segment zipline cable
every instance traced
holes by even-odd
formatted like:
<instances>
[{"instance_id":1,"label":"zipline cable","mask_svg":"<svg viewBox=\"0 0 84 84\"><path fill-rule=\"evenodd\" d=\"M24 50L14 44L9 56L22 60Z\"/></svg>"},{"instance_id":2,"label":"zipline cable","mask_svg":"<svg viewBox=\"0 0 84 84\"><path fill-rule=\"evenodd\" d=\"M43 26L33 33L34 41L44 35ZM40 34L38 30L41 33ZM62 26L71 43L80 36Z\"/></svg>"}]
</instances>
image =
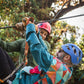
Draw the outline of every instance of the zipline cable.
<instances>
[{"instance_id":1,"label":"zipline cable","mask_svg":"<svg viewBox=\"0 0 84 84\"><path fill-rule=\"evenodd\" d=\"M56 18L63 9L64 6L72 0L69 0L65 3L64 4L60 10L55 16L53 19L49 20L45 20L44 22L49 22L50 24L54 21L65 19L77 17L84 16L84 14L73 16L72 16L61 18L56 19ZM13 28L15 28L15 26L9 26L5 27L0 27L0 29ZM40 20L39 22L35 22L35 24L41 23ZM25 4L25 0L24 0L24 4ZM42 21L42 23L43 23L43 22Z\"/></svg>"},{"instance_id":2,"label":"zipline cable","mask_svg":"<svg viewBox=\"0 0 84 84\"><path fill-rule=\"evenodd\" d=\"M77 15L65 17L56 19L48 20L43 21L46 22L52 23L51 22L51 21L55 21L59 20L66 19L74 18L84 16L84 14L79 14L81 15ZM38 21L37 23L39 23ZM42 23L43 23L43 22L42 22Z\"/></svg>"},{"instance_id":3,"label":"zipline cable","mask_svg":"<svg viewBox=\"0 0 84 84\"><path fill-rule=\"evenodd\" d=\"M80 14L80 15L71 16L62 18L60 18L57 20L66 19L73 18L77 17L84 16L84 14Z\"/></svg>"},{"instance_id":4,"label":"zipline cable","mask_svg":"<svg viewBox=\"0 0 84 84\"><path fill-rule=\"evenodd\" d=\"M84 16L84 14L80 14L80 15L71 16L60 18L52 20L55 21L65 19L73 18L77 17Z\"/></svg>"},{"instance_id":5,"label":"zipline cable","mask_svg":"<svg viewBox=\"0 0 84 84\"><path fill-rule=\"evenodd\" d=\"M84 16L84 14L79 14L81 15L77 15L66 17L55 19L52 20L53 21L62 20L63 19L67 19L79 17ZM0 27L0 29L12 28L16 28L16 26L8 26L4 27ZM51 20L47 20L43 21L45 22L49 22L49 24ZM35 22L35 24L42 23L44 23L42 22Z\"/></svg>"}]
</instances>

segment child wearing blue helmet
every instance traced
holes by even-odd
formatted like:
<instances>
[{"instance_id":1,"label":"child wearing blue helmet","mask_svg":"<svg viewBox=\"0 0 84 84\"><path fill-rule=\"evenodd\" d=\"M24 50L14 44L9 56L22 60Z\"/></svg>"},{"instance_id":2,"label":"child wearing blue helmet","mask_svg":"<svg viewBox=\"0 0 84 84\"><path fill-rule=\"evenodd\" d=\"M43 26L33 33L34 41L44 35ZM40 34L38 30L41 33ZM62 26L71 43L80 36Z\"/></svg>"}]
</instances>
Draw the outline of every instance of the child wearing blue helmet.
<instances>
[{"instance_id":1,"label":"child wearing blue helmet","mask_svg":"<svg viewBox=\"0 0 84 84\"><path fill-rule=\"evenodd\" d=\"M26 28L26 41L27 41L30 48L30 53L31 51L32 55L37 63L39 65L33 68L30 66L26 66L16 74L16 77L14 81L13 80L13 84L63 84L68 80L71 78L72 72L73 70L72 65L76 65L79 64L80 60L81 62L82 56L82 52L79 47L73 44L69 44L71 43L63 45L57 54L57 57L52 56L44 47L39 40L39 39L42 40L40 37L40 35L37 35L35 29L35 25L31 23L27 25Z\"/></svg>"}]
</instances>

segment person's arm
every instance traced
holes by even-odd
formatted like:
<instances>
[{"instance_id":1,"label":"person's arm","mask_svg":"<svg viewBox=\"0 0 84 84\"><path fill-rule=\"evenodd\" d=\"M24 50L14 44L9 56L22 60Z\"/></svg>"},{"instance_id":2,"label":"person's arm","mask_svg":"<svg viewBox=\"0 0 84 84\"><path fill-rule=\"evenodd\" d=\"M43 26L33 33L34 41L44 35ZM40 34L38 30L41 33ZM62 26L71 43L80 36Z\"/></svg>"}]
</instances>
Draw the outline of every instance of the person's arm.
<instances>
[{"instance_id":1,"label":"person's arm","mask_svg":"<svg viewBox=\"0 0 84 84\"><path fill-rule=\"evenodd\" d=\"M19 39L21 40L17 40L12 42L8 42L1 40L0 41L0 47L1 47L5 50L9 52L19 52L21 48L21 44L26 41L23 40L25 39Z\"/></svg>"},{"instance_id":2,"label":"person's arm","mask_svg":"<svg viewBox=\"0 0 84 84\"><path fill-rule=\"evenodd\" d=\"M49 54L51 53L48 53L46 49L42 46L36 34L35 28L34 24L28 24L26 27L26 40L28 43L30 50L30 51L32 54L32 55L39 66L46 72L50 66L53 58L54 57Z\"/></svg>"}]
</instances>

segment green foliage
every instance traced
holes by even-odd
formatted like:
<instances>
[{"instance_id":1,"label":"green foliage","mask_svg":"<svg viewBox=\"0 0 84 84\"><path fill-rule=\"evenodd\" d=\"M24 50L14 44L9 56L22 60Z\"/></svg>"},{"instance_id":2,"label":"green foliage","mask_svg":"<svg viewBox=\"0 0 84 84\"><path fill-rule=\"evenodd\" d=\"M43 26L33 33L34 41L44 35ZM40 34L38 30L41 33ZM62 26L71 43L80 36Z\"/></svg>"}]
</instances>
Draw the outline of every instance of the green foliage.
<instances>
[{"instance_id":1,"label":"green foliage","mask_svg":"<svg viewBox=\"0 0 84 84\"><path fill-rule=\"evenodd\" d=\"M27 0L1 0L0 3L0 27L5 26L15 25L17 22L21 22L23 17L35 17L33 18L37 21L42 20L47 20L52 18L49 15L49 14L52 9L50 7L53 1L55 1L59 2L60 0L57 1L58 0L45 0L47 1L43 0L28 0L30 1L29 3L27 2L27 7L25 3ZM83 35L79 44L77 43L76 42L76 31L77 27L73 26L71 26L65 22L63 22L59 21L55 23L52 27L52 31L50 36L49 41L51 45L51 51L50 53L55 56L57 51L58 51L62 44L69 43L73 43L77 44L82 50L84 55L84 35ZM12 28L10 29L0 29L0 38L1 38L5 41L12 42L10 41L14 41L21 38L25 38L24 37L22 33L17 31ZM79 78L79 75L84 72L82 72L80 73L80 69L78 67L78 70L77 68L73 74L72 82L74 82L74 80ZM9 52L11 53L8 53L13 59L15 63L17 59L15 58L18 58L19 54L20 53L13 52L15 53ZM67 38L67 33L71 33L70 34L71 37ZM83 66L84 68L84 65ZM75 74L76 73L78 74Z\"/></svg>"},{"instance_id":2,"label":"green foliage","mask_svg":"<svg viewBox=\"0 0 84 84\"><path fill-rule=\"evenodd\" d=\"M71 42L66 38L64 38L63 41L64 44L69 43Z\"/></svg>"},{"instance_id":3,"label":"green foliage","mask_svg":"<svg viewBox=\"0 0 84 84\"><path fill-rule=\"evenodd\" d=\"M71 26L65 22L63 21L61 22L61 21L56 22L52 27L52 32L50 36L51 36L50 44L51 44L51 48L53 49L51 50L51 54L55 55L56 54L56 52L61 47L62 44L66 44L66 43L75 43L76 42L76 37L78 36L76 35L77 34L77 31L76 31L79 28L74 26ZM68 32L70 35L68 36ZM54 52L55 51L55 52ZM53 53L54 53L54 54Z\"/></svg>"},{"instance_id":4,"label":"green foliage","mask_svg":"<svg viewBox=\"0 0 84 84\"><path fill-rule=\"evenodd\" d=\"M44 8L46 9L43 8L41 9L37 9L37 12L36 10L37 14L35 15L39 16L37 18L41 20L44 20L49 19L49 13L51 9L52 8Z\"/></svg>"},{"instance_id":5,"label":"green foliage","mask_svg":"<svg viewBox=\"0 0 84 84\"><path fill-rule=\"evenodd\" d=\"M75 43L76 41L74 36L72 34L70 40L71 43Z\"/></svg>"},{"instance_id":6,"label":"green foliage","mask_svg":"<svg viewBox=\"0 0 84 84\"><path fill-rule=\"evenodd\" d=\"M84 56L84 33L81 38L81 41L79 43L79 47L82 49L83 53Z\"/></svg>"},{"instance_id":7,"label":"green foliage","mask_svg":"<svg viewBox=\"0 0 84 84\"><path fill-rule=\"evenodd\" d=\"M68 81L68 84L75 84L73 83L78 84L83 84L81 83L80 82L81 78L83 78L84 76L82 76L84 73L84 71L79 69L79 66L73 66L73 70L74 68L71 80Z\"/></svg>"},{"instance_id":8,"label":"green foliage","mask_svg":"<svg viewBox=\"0 0 84 84\"><path fill-rule=\"evenodd\" d=\"M35 18L36 21L38 21L38 19L42 19L42 21L45 17L46 19L50 16L48 15L50 11L50 8L44 8L46 9L39 7L41 6L45 3L41 4L37 1L35 0L30 0L29 4L26 5L30 5L28 6L30 7L26 6L25 2L26 4L26 0L11 0L13 1L7 0L1 0L0 5L0 16L3 21L7 20L5 19L9 20L10 23L14 25L15 24L18 22L22 21L22 18L26 16L29 17L30 16L31 18L31 16ZM29 8L24 8L27 7Z\"/></svg>"}]
</instances>

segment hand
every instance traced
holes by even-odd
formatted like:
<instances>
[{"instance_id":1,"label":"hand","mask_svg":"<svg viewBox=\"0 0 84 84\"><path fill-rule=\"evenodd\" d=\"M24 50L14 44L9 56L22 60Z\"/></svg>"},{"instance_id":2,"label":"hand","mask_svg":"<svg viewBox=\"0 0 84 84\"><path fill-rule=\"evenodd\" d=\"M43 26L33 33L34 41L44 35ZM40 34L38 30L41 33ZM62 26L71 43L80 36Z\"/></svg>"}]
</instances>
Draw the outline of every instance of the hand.
<instances>
[{"instance_id":1,"label":"hand","mask_svg":"<svg viewBox=\"0 0 84 84\"><path fill-rule=\"evenodd\" d=\"M17 31L24 32L25 29L22 22L19 23L18 22L15 26L17 27L13 29L16 29Z\"/></svg>"},{"instance_id":2,"label":"hand","mask_svg":"<svg viewBox=\"0 0 84 84\"><path fill-rule=\"evenodd\" d=\"M27 24L31 23L34 24L34 19L35 18L32 17L28 18L27 23ZM35 27L36 33L38 33L38 26L36 24Z\"/></svg>"},{"instance_id":3,"label":"hand","mask_svg":"<svg viewBox=\"0 0 84 84\"><path fill-rule=\"evenodd\" d=\"M18 23L15 25L18 30L22 24Z\"/></svg>"},{"instance_id":4,"label":"hand","mask_svg":"<svg viewBox=\"0 0 84 84\"><path fill-rule=\"evenodd\" d=\"M23 71L24 71L28 74L30 74L30 70L34 68L30 66L25 66L25 67L20 70Z\"/></svg>"}]
</instances>

